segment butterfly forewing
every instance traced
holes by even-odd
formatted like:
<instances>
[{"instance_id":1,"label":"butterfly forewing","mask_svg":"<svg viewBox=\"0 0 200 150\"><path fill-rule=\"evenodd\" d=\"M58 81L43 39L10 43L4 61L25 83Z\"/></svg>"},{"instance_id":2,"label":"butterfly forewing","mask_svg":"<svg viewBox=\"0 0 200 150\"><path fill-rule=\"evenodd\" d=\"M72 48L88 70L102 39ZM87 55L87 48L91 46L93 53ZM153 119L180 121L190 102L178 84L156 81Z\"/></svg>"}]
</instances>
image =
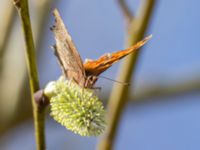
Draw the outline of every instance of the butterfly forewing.
<instances>
[{"instance_id":1,"label":"butterfly forewing","mask_svg":"<svg viewBox=\"0 0 200 150\"><path fill-rule=\"evenodd\" d=\"M51 28L55 35L56 45L54 46L56 55L57 56L61 66L62 66L64 74L69 80L73 80L82 87L84 86L85 82L85 72L81 58L73 42L71 37L66 28L60 16L59 12L55 9L53 12L53 14L55 17L55 25Z\"/></svg>"},{"instance_id":2,"label":"butterfly forewing","mask_svg":"<svg viewBox=\"0 0 200 150\"><path fill-rule=\"evenodd\" d=\"M140 41L131 47L127 49L111 53L112 54L107 54L100 57L99 59L95 60L90 60L84 63L84 68L87 76L88 75L92 75L97 76L103 72L110 67L116 62L117 62L124 57L131 53L145 44L151 37L151 35L145 38L145 39Z\"/></svg>"}]
</instances>

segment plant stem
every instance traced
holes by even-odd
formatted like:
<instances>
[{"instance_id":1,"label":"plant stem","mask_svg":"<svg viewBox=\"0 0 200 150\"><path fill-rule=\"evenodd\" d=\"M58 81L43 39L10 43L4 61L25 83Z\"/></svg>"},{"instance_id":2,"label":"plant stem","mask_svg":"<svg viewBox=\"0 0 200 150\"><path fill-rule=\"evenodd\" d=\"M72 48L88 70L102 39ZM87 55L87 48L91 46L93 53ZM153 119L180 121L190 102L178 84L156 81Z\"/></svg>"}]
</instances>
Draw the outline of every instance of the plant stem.
<instances>
[{"instance_id":1,"label":"plant stem","mask_svg":"<svg viewBox=\"0 0 200 150\"><path fill-rule=\"evenodd\" d=\"M43 107L39 107L36 103L33 96L34 93L39 90L39 82L37 70L35 53L35 49L33 40L32 31L29 13L28 5L28 1L26 0L14 0L15 5L18 11L20 17L23 30L26 48L26 59L29 77L30 86L31 92L32 103L34 120L35 132L36 140L37 150L45 150L45 135L44 126L45 112L45 108Z\"/></svg>"},{"instance_id":2,"label":"plant stem","mask_svg":"<svg viewBox=\"0 0 200 150\"><path fill-rule=\"evenodd\" d=\"M128 100L128 86L121 85L117 83L114 87L109 100L108 107L108 123L107 130L106 130L101 142L100 143L98 149L101 150L111 150L113 149L113 145L116 135L117 129L120 119L121 114ZM150 17L152 13L155 0L144 0L146 1L142 4L142 8L140 12L138 18L136 15L134 18L128 28L129 37L127 40L127 46L130 46L134 44L138 41L141 40L144 35L149 23ZM128 56L127 57L120 68L121 68L120 72L118 76L118 81L126 82L130 83L132 75L133 76L134 75L136 64L140 52L139 50L134 53Z\"/></svg>"}]
</instances>

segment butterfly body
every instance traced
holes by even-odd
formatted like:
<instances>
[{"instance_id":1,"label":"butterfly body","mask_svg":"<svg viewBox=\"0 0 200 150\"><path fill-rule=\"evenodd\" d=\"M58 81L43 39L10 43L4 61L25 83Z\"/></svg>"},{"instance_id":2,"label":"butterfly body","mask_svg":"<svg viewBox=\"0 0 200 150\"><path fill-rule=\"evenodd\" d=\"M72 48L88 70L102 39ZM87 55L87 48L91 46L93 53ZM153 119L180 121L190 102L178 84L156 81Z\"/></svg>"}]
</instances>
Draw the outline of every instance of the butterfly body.
<instances>
[{"instance_id":1,"label":"butterfly body","mask_svg":"<svg viewBox=\"0 0 200 150\"><path fill-rule=\"evenodd\" d=\"M50 29L54 32L55 36L56 44L54 47L56 55L62 68L63 72L68 79L73 81L77 83L80 87L85 88L93 88L94 85L97 80L99 75L110 67L115 63L124 57L131 53L145 44L151 37L152 36L150 36L139 42L127 49L111 53L106 54L100 57L99 59L95 60L89 60L84 63L83 63L81 58L73 42L71 37L64 24L60 16L58 11L55 9L53 13L55 17L55 25Z\"/></svg>"}]
</instances>

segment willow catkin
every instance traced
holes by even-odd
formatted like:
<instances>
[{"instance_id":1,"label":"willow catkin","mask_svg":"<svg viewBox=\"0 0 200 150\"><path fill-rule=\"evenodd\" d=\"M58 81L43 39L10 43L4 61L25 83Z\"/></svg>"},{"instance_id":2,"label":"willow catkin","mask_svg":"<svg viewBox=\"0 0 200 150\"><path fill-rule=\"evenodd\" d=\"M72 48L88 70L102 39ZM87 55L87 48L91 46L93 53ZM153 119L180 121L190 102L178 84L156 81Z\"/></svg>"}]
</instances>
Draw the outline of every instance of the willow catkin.
<instances>
[{"instance_id":1,"label":"willow catkin","mask_svg":"<svg viewBox=\"0 0 200 150\"><path fill-rule=\"evenodd\" d=\"M51 116L59 123L75 133L79 134L82 136L97 136L101 134L104 130L105 128L105 111L102 103L96 95L94 95L93 90L80 88L78 85L63 78L60 79L54 82L50 82L46 87L44 91L45 95L49 97L50 99L51 112Z\"/></svg>"}]
</instances>

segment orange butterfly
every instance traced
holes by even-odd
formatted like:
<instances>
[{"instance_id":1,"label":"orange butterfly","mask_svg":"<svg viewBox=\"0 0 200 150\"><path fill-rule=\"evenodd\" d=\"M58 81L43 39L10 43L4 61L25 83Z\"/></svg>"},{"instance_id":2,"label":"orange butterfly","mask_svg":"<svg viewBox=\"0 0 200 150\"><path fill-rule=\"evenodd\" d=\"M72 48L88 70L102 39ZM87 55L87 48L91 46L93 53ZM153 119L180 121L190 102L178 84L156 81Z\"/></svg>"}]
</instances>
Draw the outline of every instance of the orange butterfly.
<instances>
[{"instance_id":1,"label":"orange butterfly","mask_svg":"<svg viewBox=\"0 0 200 150\"><path fill-rule=\"evenodd\" d=\"M81 87L88 88L92 88L97 80L99 75L110 67L116 62L120 60L122 58L131 53L145 44L151 37L151 36L146 37L145 39L137 43L131 47L130 48L109 54L104 55L99 58L100 59L94 60L89 60L84 63L83 63L81 58L73 42L71 37L66 28L60 16L59 12L56 9L52 12L55 17L55 24L51 29L54 33L55 35L56 45L54 46L55 52L63 71L65 75L69 80L73 80L74 81Z\"/></svg>"}]
</instances>

